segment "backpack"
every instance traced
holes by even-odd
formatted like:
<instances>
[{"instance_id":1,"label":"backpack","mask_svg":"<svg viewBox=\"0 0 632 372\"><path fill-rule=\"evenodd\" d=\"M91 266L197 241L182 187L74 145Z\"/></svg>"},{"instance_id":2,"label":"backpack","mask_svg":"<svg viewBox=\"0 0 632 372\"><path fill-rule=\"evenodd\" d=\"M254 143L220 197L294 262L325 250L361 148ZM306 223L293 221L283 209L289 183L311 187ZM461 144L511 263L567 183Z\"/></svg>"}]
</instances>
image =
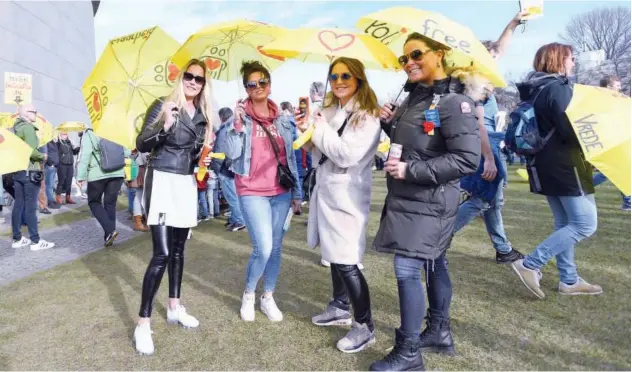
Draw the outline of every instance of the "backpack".
<instances>
[{"instance_id":1,"label":"backpack","mask_svg":"<svg viewBox=\"0 0 632 372\"><path fill-rule=\"evenodd\" d=\"M101 137L98 146L99 158L97 158L93 151L93 156L94 156L101 169L105 172L111 172L119 170L125 167L125 162L124 147ZM93 144L93 148L95 148L94 143Z\"/></svg>"},{"instance_id":2,"label":"backpack","mask_svg":"<svg viewBox=\"0 0 632 372\"><path fill-rule=\"evenodd\" d=\"M539 129L535 114L534 105L540 93L549 85L559 80L553 77L551 81L539 87L537 92L532 99L520 102L518 106L509 116L509 124L506 131L504 141L507 149L519 155L526 156L533 156L541 150L555 133L555 128L548 132L545 137L540 137Z\"/></svg>"}]
</instances>

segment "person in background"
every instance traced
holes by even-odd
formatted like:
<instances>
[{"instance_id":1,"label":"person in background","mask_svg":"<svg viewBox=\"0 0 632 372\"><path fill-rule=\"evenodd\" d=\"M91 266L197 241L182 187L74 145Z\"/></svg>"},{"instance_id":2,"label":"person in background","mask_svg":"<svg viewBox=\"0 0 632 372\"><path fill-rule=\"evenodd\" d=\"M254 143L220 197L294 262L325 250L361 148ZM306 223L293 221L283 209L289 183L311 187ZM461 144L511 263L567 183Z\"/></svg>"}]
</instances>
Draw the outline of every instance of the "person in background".
<instances>
[{"instance_id":1,"label":"person in background","mask_svg":"<svg viewBox=\"0 0 632 372\"><path fill-rule=\"evenodd\" d=\"M309 92L311 101L310 110L312 113L317 112L322 108L325 95L325 85L321 82L314 82L310 84Z\"/></svg>"},{"instance_id":2,"label":"person in background","mask_svg":"<svg viewBox=\"0 0 632 372\"><path fill-rule=\"evenodd\" d=\"M139 170L137 177L127 183L128 190L133 190L134 198L130 201L132 208L132 217L134 225L133 230L143 232L150 231L143 221L142 196L148 154L139 153L135 148L131 154L131 160L137 164Z\"/></svg>"},{"instance_id":3,"label":"person in background","mask_svg":"<svg viewBox=\"0 0 632 372\"><path fill-rule=\"evenodd\" d=\"M572 84L569 78L575 65L573 49L570 45L552 43L540 47L536 53L533 63L534 72L530 74L524 82L517 85L521 101L529 101L537 98L533 105L539 131L542 138L555 130L542 149L529 159L527 167L531 192L545 196L553 214L555 231L525 257L512 263L512 267L528 290L538 298L542 299L546 296L540 287L541 274L540 269L555 257L560 279L557 292L562 295L598 295L603 293L602 287L587 282L578 275L575 259L575 247L577 243L593 235L597 229L597 209L595 203L591 164L586 161L578 139L565 112L572 99Z\"/></svg>"},{"instance_id":4,"label":"person in background","mask_svg":"<svg viewBox=\"0 0 632 372\"><path fill-rule=\"evenodd\" d=\"M227 158L223 160L213 160L211 164L212 168L218 176L219 181L223 195L229 207L230 215L226 224L226 230L233 232L241 231L246 228L243 218L239 201L237 196L234 177L236 175L230 170L231 164L231 160ZM221 121L221 125L216 132L216 138L213 153L225 153L227 145L227 131L228 125L233 119L233 112L229 107L225 107L219 110L219 116Z\"/></svg>"},{"instance_id":5,"label":"person in background","mask_svg":"<svg viewBox=\"0 0 632 372\"><path fill-rule=\"evenodd\" d=\"M40 238L38 231L37 206L37 200L41 185L43 176L40 163L48 159L46 155L37 150L38 142L37 129L34 124L38 112L32 104L26 104L19 107L18 112L19 116L13 126L16 136L21 139L33 149L27 170L13 173L14 200L11 219L13 236L12 247L17 249L30 245L30 249L35 251L53 248L55 244ZM22 222L26 222L30 238L23 237L21 231Z\"/></svg>"},{"instance_id":6,"label":"person in background","mask_svg":"<svg viewBox=\"0 0 632 372\"><path fill-rule=\"evenodd\" d=\"M294 109L291 103L287 101L283 101L280 106L281 110L281 115L285 115L287 117L294 129L293 142L300 136L301 132L297 127L296 122L294 118ZM303 154L308 152L301 148L294 151L295 153L298 174L299 178L298 181L302 186L304 178L306 175L307 169L303 165ZM301 195L303 203L305 200L305 192Z\"/></svg>"},{"instance_id":7,"label":"person in background","mask_svg":"<svg viewBox=\"0 0 632 372\"><path fill-rule=\"evenodd\" d=\"M58 148L60 163L57 171L58 179L56 200L58 204L62 204L62 194L65 194L65 203L68 204L76 204L71 198L71 193L72 181L74 174L74 161L75 163L74 155L78 155L80 148L78 147L75 148L65 132L60 132L57 144Z\"/></svg>"},{"instance_id":8,"label":"person in background","mask_svg":"<svg viewBox=\"0 0 632 372\"><path fill-rule=\"evenodd\" d=\"M104 247L111 246L118 235L116 228L116 204L118 196L124 181L124 168L108 172L104 171L101 167L99 160L101 156L99 142L102 140L91 130L87 130L82 138L81 149L81 155L77 167L77 179L81 187L87 182L88 200L89 207L93 215L104 230ZM125 156L130 156L129 150L125 150Z\"/></svg>"},{"instance_id":9,"label":"person in background","mask_svg":"<svg viewBox=\"0 0 632 372\"><path fill-rule=\"evenodd\" d=\"M154 300L165 272L168 271L169 297L167 311L167 322L189 328L199 328L199 320L189 314L181 302L181 287L183 278L185 245L192 227L197 226L197 190L194 169L199 162L204 145L213 146L213 123L218 122L217 114L207 67L203 60L191 59L181 71L174 83L174 88L169 96L156 99L147 110L142 128L136 139L136 147L139 152L151 153L145 180L143 204L151 231L153 244L153 254L143 278L139 317L133 338L137 352L147 355L155 352L150 323ZM207 168L210 164L210 157L201 160Z\"/></svg>"},{"instance_id":10,"label":"person in background","mask_svg":"<svg viewBox=\"0 0 632 372\"><path fill-rule=\"evenodd\" d=\"M322 111L315 116L313 137L305 145L319 161L316 170L316 181L310 201L308 232L308 244L310 248L321 247L323 258L330 262L333 297L323 312L313 317L312 321L316 326L351 325L351 330L337 344L337 348L344 353L353 353L361 351L375 342L374 326L371 311L371 303L368 285L358 265L363 258L366 246L366 235L371 202L372 174L372 161L377 148L381 130L378 117L379 111L376 95L369 85L364 66L359 60L345 57L334 59L329 69L329 75L332 91L327 97ZM296 121L302 130L306 130L309 124L306 117L297 111Z\"/></svg>"},{"instance_id":11,"label":"person in background","mask_svg":"<svg viewBox=\"0 0 632 372\"><path fill-rule=\"evenodd\" d=\"M480 163L481 147L478 124L474 112L474 101L465 94L464 86L457 76L468 78L462 71L446 72L446 46L415 32L407 36L399 62L409 78L405 88L410 93L402 105L385 104L380 113L382 128L390 137L392 146L399 143L402 147L401 159L390 157L385 164L388 191L379 227L373 245L378 252L394 254L394 267L399 294L401 323L395 334L395 347L385 358L372 364L370 371L393 371L424 370L422 351L455 355L454 344L450 328L450 306L452 299L452 284L448 271L446 253L451 244L460 197L460 178L475 173ZM421 269L425 270L428 301L427 324L425 329L420 333L426 311L421 276ZM420 127L420 118L427 121ZM435 109L434 115L427 111Z\"/></svg>"},{"instance_id":12,"label":"person in background","mask_svg":"<svg viewBox=\"0 0 632 372\"><path fill-rule=\"evenodd\" d=\"M199 178L199 174L200 168L197 166L194 170L194 174L196 178L198 201L198 223L202 221L208 221L214 218L209 213L209 205L207 200L208 180L210 177L210 172L207 171L201 180Z\"/></svg>"},{"instance_id":13,"label":"person in background","mask_svg":"<svg viewBox=\"0 0 632 372\"><path fill-rule=\"evenodd\" d=\"M218 175L209 167L208 172L207 186L206 197L208 208L210 218L221 218L220 210L219 191L219 186Z\"/></svg>"},{"instance_id":14,"label":"person in background","mask_svg":"<svg viewBox=\"0 0 632 372\"><path fill-rule=\"evenodd\" d=\"M613 90L617 92L621 92L621 81L619 77L614 75L609 75L600 80L600 87L602 87ZM601 172L597 171L597 172L593 177L593 183L595 187L601 184L607 180L607 177ZM621 209L625 211L631 211L631 199L629 195L627 196L621 193L622 197L622 204Z\"/></svg>"},{"instance_id":15,"label":"person in background","mask_svg":"<svg viewBox=\"0 0 632 372\"><path fill-rule=\"evenodd\" d=\"M47 198L46 191L46 186L45 188L46 182L45 161L41 161L39 165L40 165L40 170L42 170L42 175L43 177L40 183L40 190L39 190L37 202L39 206L39 213L44 214L52 214L48 208ZM47 156L47 146L46 145L39 147L38 151ZM39 139L39 134L38 137Z\"/></svg>"},{"instance_id":16,"label":"person in background","mask_svg":"<svg viewBox=\"0 0 632 372\"><path fill-rule=\"evenodd\" d=\"M48 207L52 209L59 209L62 204L57 202L55 196L55 181L59 164L59 151L57 143L58 138L54 138L46 145L47 149L47 159L45 163L45 182L47 201Z\"/></svg>"},{"instance_id":17,"label":"person in background","mask_svg":"<svg viewBox=\"0 0 632 372\"><path fill-rule=\"evenodd\" d=\"M278 105L268 98L271 93L270 72L258 61L244 61L241 67L242 83L248 94L248 99L242 102L238 102L233 120L228 124L226 153L226 157L231 159L231 169L235 174L235 184L241 205L241 209L252 243L252 253L247 264L245 285L240 312L242 320L250 322L255 320L255 292L258 282L263 278L263 293L260 304L261 311L273 322L283 321L283 315L273 298L280 270L282 243L285 234L284 223L291 207L294 213L300 213L302 197L301 186L298 182L295 153L292 148L294 129L286 116L281 114Z\"/></svg>"}]
</instances>

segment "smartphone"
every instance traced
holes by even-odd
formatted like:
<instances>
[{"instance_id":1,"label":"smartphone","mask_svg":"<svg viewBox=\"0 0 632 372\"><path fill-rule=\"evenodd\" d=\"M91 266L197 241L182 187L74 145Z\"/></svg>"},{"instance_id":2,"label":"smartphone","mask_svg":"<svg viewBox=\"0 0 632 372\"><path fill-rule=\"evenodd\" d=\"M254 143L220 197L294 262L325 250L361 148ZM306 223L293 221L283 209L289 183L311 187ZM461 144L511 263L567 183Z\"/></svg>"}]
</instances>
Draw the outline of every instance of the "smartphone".
<instances>
[{"instance_id":1,"label":"smartphone","mask_svg":"<svg viewBox=\"0 0 632 372\"><path fill-rule=\"evenodd\" d=\"M299 99L298 108L300 112L303 116L308 116L309 114L309 101L308 97L300 97Z\"/></svg>"}]
</instances>

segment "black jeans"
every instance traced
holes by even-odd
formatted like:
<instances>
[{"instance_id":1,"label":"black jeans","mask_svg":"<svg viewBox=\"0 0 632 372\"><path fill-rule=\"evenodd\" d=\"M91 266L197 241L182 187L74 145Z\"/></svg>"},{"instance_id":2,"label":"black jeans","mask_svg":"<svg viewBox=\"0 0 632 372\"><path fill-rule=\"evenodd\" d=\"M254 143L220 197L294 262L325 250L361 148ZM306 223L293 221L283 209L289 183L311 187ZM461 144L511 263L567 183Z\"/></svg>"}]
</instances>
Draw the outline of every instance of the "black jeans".
<instances>
[{"instance_id":1,"label":"black jeans","mask_svg":"<svg viewBox=\"0 0 632 372\"><path fill-rule=\"evenodd\" d=\"M65 194L70 195L71 193L72 179L74 175L74 169L72 164L59 164L57 171L58 182L56 192L57 195Z\"/></svg>"},{"instance_id":2,"label":"black jeans","mask_svg":"<svg viewBox=\"0 0 632 372\"><path fill-rule=\"evenodd\" d=\"M333 287L333 298L331 305L343 310L349 310L350 302L353 308L355 321L361 324L367 324L370 330L373 331L373 324L371 312L370 295L368 285L360 269L355 265L344 265L331 263L331 275Z\"/></svg>"},{"instance_id":3,"label":"black jeans","mask_svg":"<svg viewBox=\"0 0 632 372\"><path fill-rule=\"evenodd\" d=\"M104 238L116 230L116 205L118 194L125 179L120 178L109 178L88 182L87 193L89 206L92 213L102 227L105 233Z\"/></svg>"},{"instance_id":4,"label":"black jeans","mask_svg":"<svg viewBox=\"0 0 632 372\"><path fill-rule=\"evenodd\" d=\"M425 314L424 293L421 281L421 270L425 268L426 276L426 287L428 294L429 309L433 316L437 316L447 319L449 318L449 308L452 297L452 284L449 276L445 251L435 261L396 255L394 259L395 273L397 279L400 305L401 331L412 337L419 336Z\"/></svg>"},{"instance_id":5,"label":"black jeans","mask_svg":"<svg viewBox=\"0 0 632 372\"><path fill-rule=\"evenodd\" d=\"M165 270L168 266L169 290L169 298L180 298L184 259L184 247L188 236L189 228L175 228L170 226L152 225L151 229L153 245L153 255L144 275L143 283L141 304L139 314L141 318L151 318L153 300L159 288Z\"/></svg>"},{"instance_id":6,"label":"black jeans","mask_svg":"<svg viewBox=\"0 0 632 372\"><path fill-rule=\"evenodd\" d=\"M37 201L41 186L41 182L35 183L31 182L26 171L19 171L13 175L13 193L14 201L11 218L13 235L13 240L18 241L22 239L21 228L23 222L26 222L31 242L36 245L40 239L38 232L37 207Z\"/></svg>"}]
</instances>

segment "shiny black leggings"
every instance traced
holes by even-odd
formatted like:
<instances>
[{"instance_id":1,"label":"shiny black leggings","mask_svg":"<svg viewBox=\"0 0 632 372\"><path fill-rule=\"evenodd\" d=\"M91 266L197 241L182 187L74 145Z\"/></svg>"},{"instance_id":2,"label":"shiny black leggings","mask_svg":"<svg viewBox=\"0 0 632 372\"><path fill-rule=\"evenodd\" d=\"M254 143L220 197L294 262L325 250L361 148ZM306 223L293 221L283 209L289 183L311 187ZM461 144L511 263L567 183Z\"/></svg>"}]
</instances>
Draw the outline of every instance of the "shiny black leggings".
<instances>
[{"instance_id":1,"label":"shiny black leggings","mask_svg":"<svg viewBox=\"0 0 632 372\"><path fill-rule=\"evenodd\" d=\"M152 225L151 230L153 245L153 256L150 262L143 279L142 297L139 315L142 318L147 318L151 316L153 300L158 290L166 268L168 267L169 289L169 298L180 298L181 283L183 274L184 256L184 247L188 236L189 228L176 228L169 226Z\"/></svg>"},{"instance_id":2,"label":"shiny black leggings","mask_svg":"<svg viewBox=\"0 0 632 372\"><path fill-rule=\"evenodd\" d=\"M333 288L333 300L330 304L342 310L349 310L350 302L354 312L354 319L361 324L367 324L370 330L373 330L373 325L371 312L370 297L368 285L360 269L355 265L344 265L331 263L331 273Z\"/></svg>"}]
</instances>

